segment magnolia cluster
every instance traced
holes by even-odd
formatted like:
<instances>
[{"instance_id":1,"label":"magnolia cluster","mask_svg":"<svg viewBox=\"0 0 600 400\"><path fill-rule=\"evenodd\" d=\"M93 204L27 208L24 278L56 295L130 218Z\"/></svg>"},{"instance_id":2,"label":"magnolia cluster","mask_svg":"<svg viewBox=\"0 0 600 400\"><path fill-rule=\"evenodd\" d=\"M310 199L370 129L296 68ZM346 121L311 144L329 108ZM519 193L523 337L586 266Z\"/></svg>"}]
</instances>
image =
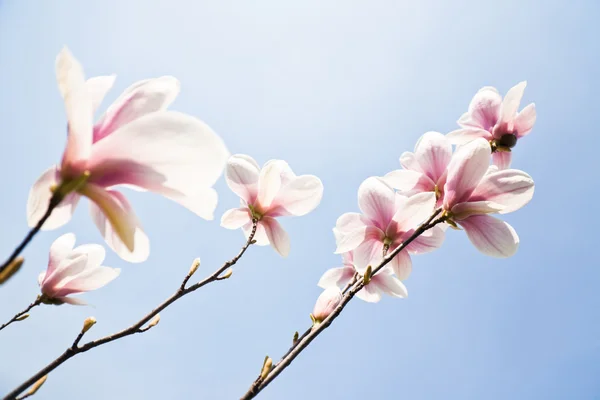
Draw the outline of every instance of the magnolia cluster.
<instances>
[{"instance_id":1,"label":"magnolia cluster","mask_svg":"<svg viewBox=\"0 0 600 400\"><path fill-rule=\"evenodd\" d=\"M518 113L519 104L525 87L524 82L512 87L503 100L495 88L484 87L474 97L467 112L457 121L462 128L446 135L436 132L427 132L418 141L413 152L404 152L400 158L401 169L393 171L382 177L371 177L363 182L358 191L358 203L361 213L347 213L340 216L333 231L337 242L336 254L342 254L343 266L326 271L317 284L325 290L317 302L313 314L322 318L332 311L341 299L340 289L364 274L369 266L376 267L386 255L409 238L422 223L437 212L439 224L421 234L390 260L356 296L371 303L379 301L383 293L396 297L407 297L407 290L402 282L410 275L412 268L411 255L433 251L442 245L447 227L465 231L472 244L484 254L495 257L510 257L516 253L520 239L510 224L490 214L505 214L520 209L532 199L535 185L531 177L523 171L509 168L512 151L518 140L530 132L535 121L535 107L532 103Z\"/></svg>"}]
</instances>

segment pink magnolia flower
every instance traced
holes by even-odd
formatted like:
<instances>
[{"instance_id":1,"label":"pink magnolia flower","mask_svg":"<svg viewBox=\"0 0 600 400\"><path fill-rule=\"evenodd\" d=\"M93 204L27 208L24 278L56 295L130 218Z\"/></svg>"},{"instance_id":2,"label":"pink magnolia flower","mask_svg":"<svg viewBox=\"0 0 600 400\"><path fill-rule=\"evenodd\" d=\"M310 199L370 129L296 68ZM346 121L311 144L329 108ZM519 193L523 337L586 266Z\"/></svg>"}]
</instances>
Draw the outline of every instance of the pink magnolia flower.
<instances>
[{"instance_id":1,"label":"pink magnolia flower","mask_svg":"<svg viewBox=\"0 0 600 400\"><path fill-rule=\"evenodd\" d=\"M354 262L357 269L362 274L370 264L374 267L382 260L385 249L393 250L411 235L417 227L431 215L436 203L436 197L434 193L426 192L407 197L397 193L380 178L372 177L364 181L359 188L358 195L359 207L363 213L346 213L338 218L334 232L337 244L336 254L340 254L354 250ZM422 234L391 260L389 264L399 280L405 280L409 276L412 269L412 263L409 253L416 254L430 252L442 245L444 238L444 231L436 226Z\"/></svg>"},{"instance_id":2,"label":"pink magnolia flower","mask_svg":"<svg viewBox=\"0 0 600 400\"><path fill-rule=\"evenodd\" d=\"M228 229L242 228L247 238L252 230L252 218L258 220L257 230L254 239L258 245L265 245L270 244L278 253L284 257L288 255L290 247L289 237L275 218L282 216L301 216L310 212L320 203L323 192L323 185L318 177L311 175L296 176L286 162L281 160L270 160L261 169L254 159L246 155L237 154L230 157L226 171L226 181L231 190L241 198L241 208L227 210L221 218L221 226Z\"/></svg>"},{"instance_id":3,"label":"pink magnolia flower","mask_svg":"<svg viewBox=\"0 0 600 400\"><path fill-rule=\"evenodd\" d=\"M424 192L431 192L435 193L437 201L437 206L440 206L443 198L443 189L446 181L447 173L447 168L452 156L452 146L447 137L437 132L428 132L421 136L415 146L415 152L404 152L399 159L403 169L393 171L389 173L383 178L385 182L395 189L408 196Z\"/></svg>"},{"instance_id":4,"label":"pink magnolia flower","mask_svg":"<svg viewBox=\"0 0 600 400\"><path fill-rule=\"evenodd\" d=\"M408 295L406 287L399 279L394 276L390 267L386 266L372 276L369 284L359 291L355 296L367 302L379 302L383 293L387 294L393 297L406 298ZM330 269L323 274L317 285L325 290L331 287L344 287L351 282L357 272L353 258L353 252L342 253L343 267L334 268Z\"/></svg>"},{"instance_id":5,"label":"pink magnolia flower","mask_svg":"<svg viewBox=\"0 0 600 400\"><path fill-rule=\"evenodd\" d=\"M486 140L479 138L459 148L450 162L443 203L444 213L448 218L450 224L459 224L466 232L468 237L478 250L487 255L498 257L511 257L518 249L519 239L514 229L508 223L487 215L492 213L505 214L519 209L530 201L534 192L534 183L531 177L522 171L512 169L498 170L489 167L491 152L490 147Z\"/></svg>"},{"instance_id":6,"label":"pink magnolia flower","mask_svg":"<svg viewBox=\"0 0 600 400\"><path fill-rule=\"evenodd\" d=\"M75 240L75 234L68 233L55 240L51 247L47 270L39 275L38 280L42 293L42 302L57 304L67 303L72 304L87 304L80 299L67 297L74 294L95 290L105 285L116 278L120 273L120 269L106 267L101 265L105 257L105 251L102 246L95 244L82 245L74 248Z\"/></svg>"},{"instance_id":7,"label":"pink magnolia flower","mask_svg":"<svg viewBox=\"0 0 600 400\"><path fill-rule=\"evenodd\" d=\"M493 162L502 169L509 168L511 161L511 150L516 144L518 140L530 133L536 120L536 111L534 103L529 104L518 113L518 109L526 86L526 82L521 82L509 90L503 100L495 87L484 87L478 91L470 103L468 112L464 113L457 123L463 128L452 132L447 135L453 144L461 145L469 142L477 138L483 138L489 141L493 152Z\"/></svg>"},{"instance_id":8,"label":"pink magnolia flower","mask_svg":"<svg viewBox=\"0 0 600 400\"><path fill-rule=\"evenodd\" d=\"M322 292L318 298L314 307L312 315L317 323L319 323L326 319L335 309L339 305L341 301L343 296L339 288L335 287L330 287Z\"/></svg>"},{"instance_id":9,"label":"pink magnolia flower","mask_svg":"<svg viewBox=\"0 0 600 400\"><path fill-rule=\"evenodd\" d=\"M90 199L92 218L109 246L124 259L133 262L143 262L149 255L149 241L125 196L114 189L118 186L128 186L138 190L155 192L179 203L205 219L212 219L218 196L211 187L222 173L228 154L223 142L207 125L193 117L181 113L165 111L178 94L179 84L175 78L163 77L138 82L127 89L108 109L97 123L93 125L93 114L114 81L114 76L103 76L85 80L82 67L66 48L58 54L56 69L58 85L64 99L68 122L68 139L60 166L52 166L36 181L30 192L27 206L28 222L30 226L36 225L46 211L53 191L67 189L67 194L42 227L46 230L57 228L67 223L82 195Z\"/></svg>"}]
</instances>

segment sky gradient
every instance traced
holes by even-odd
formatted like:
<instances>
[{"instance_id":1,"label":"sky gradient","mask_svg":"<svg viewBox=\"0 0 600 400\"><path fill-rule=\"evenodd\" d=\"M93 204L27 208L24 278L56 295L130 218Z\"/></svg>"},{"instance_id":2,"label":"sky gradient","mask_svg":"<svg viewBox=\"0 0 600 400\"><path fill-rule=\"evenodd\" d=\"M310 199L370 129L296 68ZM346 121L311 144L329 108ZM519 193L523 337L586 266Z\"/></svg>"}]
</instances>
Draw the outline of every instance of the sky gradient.
<instances>
[{"instance_id":1,"label":"sky gradient","mask_svg":"<svg viewBox=\"0 0 600 400\"><path fill-rule=\"evenodd\" d=\"M54 77L54 57L65 44L81 62L88 76L115 73L118 81L103 103L103 109L134 81L169 74L181 80L182 92L171 108L200 117L222 137L232 153L248 153L261 164L272 158L285 159L297 174L315 174L322 179L325 189L321 205L308 216L280 220L291 237L291 254L284 260L268 247L251 247L227 281L217 282L185 298L161 314L161 324L145 334L130 337L77 356L52 373L35 399L238 399L259 372L266 353L277 360L290 346L293 334L310 326L309 314L320 291L316 284L325 269L341 265L331 230L339 214L357 210L357 188L365 178L399 168L398 158L427 130L449 133L479 87L493 85L503 93L522 79L528 81L523 104L535 101L539 117L532 133L514 150L513 166L529 173L537 184L532 203L506 218L522 239L518 254L504 261L481 256L462 232L450 231L441 250L414 258L407 299L384 298L378 305L353 300L339 319L258 397L265 400L336 399L594 399L600 397L600 293L600 265L593 251L598 234L598 189L599 69L600 3L591 0L419 1L156 1L0 0L0 130L3 136L0 253L5 258L27 232L25 206L30 186L45 169L60 160L65 141L65 114ZM207 275L239 251L243 234L218 227L223 212L239 202L221 179L216 186L220 196L215 221L203 221L175 203L151 194L126 192L151 240L151 255L145 264L128 264L109 251L105 264L123 269L120 277L103 289L83 295L94 307L39 307L29 319L0 332L0 395L7 392L69 347L86 317L93 315L99 321L86 338L100 337L130 325L177 289L195 256L203 260L196 277ZM46 268L49 245L62 233L75 232L79 243L103 243L82 200L71 223L61 229L40 234L26 251L24 269L0 290L0 321L7 320L38 294L37 275Z\"/></svg>"}]
</instances>

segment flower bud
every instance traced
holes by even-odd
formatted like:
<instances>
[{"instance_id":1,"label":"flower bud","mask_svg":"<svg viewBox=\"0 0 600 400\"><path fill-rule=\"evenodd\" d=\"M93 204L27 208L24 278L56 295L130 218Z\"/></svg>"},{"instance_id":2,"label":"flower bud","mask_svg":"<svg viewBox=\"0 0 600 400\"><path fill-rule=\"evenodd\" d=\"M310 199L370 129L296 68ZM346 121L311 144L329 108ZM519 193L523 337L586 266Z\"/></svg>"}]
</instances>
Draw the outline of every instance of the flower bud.
<instances>
[{"instance_id":1,"label":"flower bud","mask_svg":"<svg viewBox=\"0 0 600 400\"><path fill-rule=\"evenodd\" d=\"M200 259L198 258L196 258L193 262L187 275L191 277L198 269L200 265Z\"/></svg>"},{"instance_id":2,"label":"flower bud","mask_svg":"<svg viewBox=\"0 0 600 400\"><path fill-rule=\"evenodd\" d=\"M150 322L148 325L148 329L153 327L157 325L160 321L160 314L157 314Z\"/></svg>"},{"instance_id":3,"label":"flower bud","mask_svg":"<svg viewBox=\"0 0 600 400\"><path fill-rule=\"evenodd\" d=\"M85 319L82 330L82 333L86 333L88 330L92 328L92 326L96 324L97 320L93 317L89 317Z\"/></svg>"},{"instance_id":4,"label":"flower bud","mask_svg":"<svg viewBox=\"0 0 600 400\"><path fill-rule=\"evenodd\" d=\"M24 258L22 257L16 257L12 262L8 264L4 270L0 272L0 284L4 283L14 275L20 269L24 262Z\"/></svg>"},{"instance_id":5,"label":"flower bud","mask_svg":"<svg viewBox=\"0 0 600 400\"><path fill-rule=\"evenodd\" d=\"M45 375L33 384L27 392L26 396L32 396L40 389L42 385L46 382L48 375Z\"/></svg>"},{"instance_id":6,"label":"flower bud","mask_svg":"<svg viewBox=\"0 0 600 400\"><path fill-rule=\"evenodd\" d=\"M263 364L263 368L262 368L260 376L261 376L261 379L265 379L271 371L273 363L272 359L268 356L266 356L264 361Z\"/></svg>"},{"instance_id":7,"label":"flower bud","mask_svg":"<svg viewBox=\"0 0 600 400\"><path fill-rule=\"evenodd\" d=\"M321 322L329 316L335 309L340 303L343 297L341 291L336 287L332 287L323 291L317 300L313 311L312 315L314 319L317 324Z\"/></svg>"}]
</instances>

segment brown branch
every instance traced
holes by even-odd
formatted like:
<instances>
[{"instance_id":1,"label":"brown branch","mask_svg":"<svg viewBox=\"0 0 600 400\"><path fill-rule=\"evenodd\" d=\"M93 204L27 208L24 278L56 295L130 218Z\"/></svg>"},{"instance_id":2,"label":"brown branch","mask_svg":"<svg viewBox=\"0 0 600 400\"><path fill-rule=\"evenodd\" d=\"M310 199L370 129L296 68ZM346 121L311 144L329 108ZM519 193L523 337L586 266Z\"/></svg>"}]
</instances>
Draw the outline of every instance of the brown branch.
<instances>
[{"instance_id":1,"label":"brown branch","mask_svg":"<svg viewBox=\"0 0 600 400\"><path fill-rule=\"evenodd\" d=\"M236 256L230 260L226 262L208 277L186 288L185 285L192 275L188 273L182 284L177 291L149 313L134 324L129 327L111 335L95 340L89 342L81 346L78 345L84 332L80 332L71 347L50 363L5 396L3 400L14 400L21 393L41 378L49 373L71 358L78 354L86 352L101 345L112 342L121 338L146 331L149 330L142 327L163 310L182 297L197 290L210 283L223 279L221 274L231 267L236 264L250 246L256 242L253 239L256 233L258 220L253 220L253 228L246 242Z\"/></svg>"},{"instance_id":2,"label":"brown branch","mask_svg":"<svg viewBox=\"0 0 600 400\"><path fill-rule=\"evenodd\" d=\"M277 362L266 376L259 376L252 384L248 391L242 396L240 400L249 400L254 398L282 372L286 369L299 354L318 336L327 328L332 324L334 320L338 317L346 306L353 298L365 285L363 279L357 279L345 293L340 303L330 315L319 324L314 325L303 334L292 346L282 358ZM436 219L436 217L443 211L437 208L430 217L414 231L412 235L386 256L383 259L372 271L371 276L378 272L413 241L427 230L432 228L438 224L445 221L444 215Z\"/></svg>"},{"instance_id":3,"label":"brown branch","mask_svg":"<svg viewBox=\"0 0 600 400\"><path fill-rule=\"evenodd\" d=\"M22 318L25 314L26 314L33 308L41 304L41 298L42 297L38 296L35 301L30 304L27 308L22 311L18 313L10 320L4 324L0 326L0 330L2 330L8 326L12 323L26 318L28 317Z\"/></svg>"}]
</instances>

